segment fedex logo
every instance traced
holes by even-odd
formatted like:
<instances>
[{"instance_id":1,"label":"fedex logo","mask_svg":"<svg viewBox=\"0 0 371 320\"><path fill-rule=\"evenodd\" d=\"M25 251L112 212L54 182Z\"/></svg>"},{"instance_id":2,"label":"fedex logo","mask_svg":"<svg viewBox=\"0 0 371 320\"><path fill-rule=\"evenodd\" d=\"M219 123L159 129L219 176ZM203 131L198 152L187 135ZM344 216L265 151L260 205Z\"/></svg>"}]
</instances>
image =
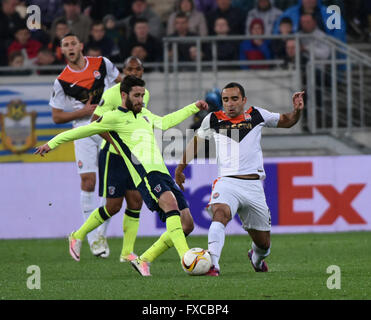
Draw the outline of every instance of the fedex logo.
<instances>
[{"instance_id":1,"label":"fedex logo","mask_svg":"<svg viewBox=\"0 0 371 320\"><path fill-rule=\"evenodd\" d=\"M265 164L266 178L264 181L264 187L267 203L271 213L271 222L272 226L289 226L332 225L340 216L348 225L367 224L364 218L354 207L352 204L365 188L366 184L362 183L349 183L342 188L337 188L333 183L334 178L325 179L326 183L297 183L297 178L314 178L312 162L287 162L283 163L271 163ZM193 166L189 166L185 169L184 173L188 181L191 181L197 177L197 181L201 180L204 182L195 189L185 188L184 194L189 204L192 215L196 226L204 229L208 229L212 220L204 211L210 197L212 181L207 174L203 175L195 174ZM156 215L156 228L165 228L165 226ZM174 173L176 166L168 166L170 174L174 177ZM236 221L240 222L238 215L235 216ZM303 205L298 207L298 203Z\"/></svg>"},{"instance_id":2,"label":"fedex logo","mask_svg":"<svg viewBox=\"0 0 371 320\"><path fill-rule=\"evenodd\" d=\"M271 211L272 219L272 225L332 225L340 216L349 224L368 224L356 209L352 206L352 203L364 189L365 184L359 183L350 183L342 190L338 190L329 180L329 184L311 185L294 185L294 178L299 177L313 177L313 164L310 162L302 163L287 163L269 164L265 165L267 177L264 185L267 203ZM313 199L315 192L319 192L328 203L328 207L317 220L312 208L308 208L308 211L295 211L294 202L298 200Z\"/></svg>"}]
</instances>

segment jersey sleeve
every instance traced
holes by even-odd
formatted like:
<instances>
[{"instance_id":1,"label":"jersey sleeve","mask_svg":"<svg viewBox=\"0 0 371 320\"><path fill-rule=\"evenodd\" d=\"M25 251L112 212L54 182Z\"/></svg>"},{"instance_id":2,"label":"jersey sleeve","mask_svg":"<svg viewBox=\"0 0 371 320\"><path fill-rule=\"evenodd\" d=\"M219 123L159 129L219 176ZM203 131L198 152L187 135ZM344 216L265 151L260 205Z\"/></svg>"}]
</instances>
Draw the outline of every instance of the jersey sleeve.
<instances>
[{"instance_id":1,"label":"jersey sleeve","mask_svg":"<svg viewBox=\"0 0 371 320\"><path fill-rule=\"evenodd\" d=\"M210 140L213 135L213 133L216 131L213 129L211 129L210 124L211 113L209 113L203 120L200 127L197 131L197 136L203 139Z\"/></svg>"},{"instance_id":2,"label":"jersey sleeve","mask_svg":"<svg viewBox=\"0 0 371 320\"><path fill-rule=\"evenodd\" d=\"M258 107L255 108L259 111L259 112L263 118L265 127L277 127L278 122L280 118L280 114L278 113L271 112L265 109Z\"/></svg>"},{"instance_id":3,"label":"jersey sleeve","mask_svg":"<svg viewBox=\"0 0 371 320\"><path fill-rule=\"evenodd\" d=\"M103 57L106 67L107 74L106 75L106 79L108 84L112 84L116 80L119 75L119 71L115 65L108 59L105 57Z\"/></svg>"},{"instance_id":4,"label":"jersey sleeve","mask_svg":"<svg viewBox=\"0 0 371 320\"><path fill-rule=\"evenodd\" d=\"M72 106L67 96L66 96L62 87L57 78L54 82L53 89L52 93L50 98L49 105L53 108L64 110L69 107L73 107Z\"/></svg>"},{"instance_id":5,"label":"jersey sleeve","mask_svg":"<svg viewBox=\"0 0 371 320\"><path fill-rule=\"evenodd\" d=\"M155 127L164 131L177 125L192 115L198 112L199 112L199 110L195 103L194 103L187 106L186 106L179 110L166 115L162 117L156 115L152 113L148 110L148 113L152 119L154 126Z\"/></svg>"},{"instance_id":6,"label":"jersey sleeve","mask_svg":"<svg viewBox=\"0 0 371 320\"><path fill-rule=\"evenodd\" d=\"M52 139L47 143L52 150L61 144L68 142L88 137L93 135L98 134L109 131L113 129L112 117L105 117L101 116L100 118L93 122L87 125L78 127L70 130L65 131L59 134Z\"/></svg>"}]
</instances>

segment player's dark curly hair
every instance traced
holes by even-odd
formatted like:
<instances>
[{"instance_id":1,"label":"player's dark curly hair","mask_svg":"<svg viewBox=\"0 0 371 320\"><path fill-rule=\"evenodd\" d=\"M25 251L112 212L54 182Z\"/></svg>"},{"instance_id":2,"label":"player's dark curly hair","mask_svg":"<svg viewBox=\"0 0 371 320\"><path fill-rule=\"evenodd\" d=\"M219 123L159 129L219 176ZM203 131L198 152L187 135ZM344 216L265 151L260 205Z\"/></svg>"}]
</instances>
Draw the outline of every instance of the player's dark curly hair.
<instances>
[{"instance_id":1,"label":"player's dark curly hair","mask_svg":"<svg viewBox=\"0 0 371 320\"><path fill-rule=\"evenodd\" d=\"M133 87L137 86L144 87L145 87L145 81L137 77L130 75L129 75L125 77L124 78L121 82L120 87L120 92L124 92L128 95L132 88Z\"/></svg>"}]
</instances>

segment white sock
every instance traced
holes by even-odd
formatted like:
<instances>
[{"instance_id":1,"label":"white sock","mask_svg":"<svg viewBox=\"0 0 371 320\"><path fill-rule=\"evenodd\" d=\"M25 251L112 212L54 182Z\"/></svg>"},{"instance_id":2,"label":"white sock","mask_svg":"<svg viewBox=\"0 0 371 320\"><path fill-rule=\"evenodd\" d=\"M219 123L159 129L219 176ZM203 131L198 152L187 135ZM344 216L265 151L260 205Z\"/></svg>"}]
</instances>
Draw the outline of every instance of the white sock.
<instances>
[{"instance_id":1,"label":"white sock","mask_svg":"<svg viewBox=\"0 0 371 320\"><path fill-rule=\"evenodd\" d=\"M212 261L214 266L219 270L220 270L219 263L219 261L224 244L225 238L225 226L221 222L213 221L210 226L208 233L208 249L211 255Z\"/></svg>"},{"instance_id":2,"label":"white sock","mask_svg":"<svg viewBox=\"0 0 371 320\"><path fill-rule=\"evenodd\" d=\"M80 202L82 213L85 222L88 218L89 218L90 214L97 208L95 192L89 192L81 190L80 197ZM98 240L97 229L91 231L87 236L89 244L90 244L94 241Z\"/></svg>"},{"instance_id":3,"label":"white sock","mask_svg":"<svg viewBox=\"0 0 371 320\"><path fill-rule=\"evenodd\" d=\"M252 261L256 268L261 268L262 260L270 254L270 248L269 248L266 250L259 248L253 241L252 244L253 253L252 257Z\"/></svg>"},{"instance_id":4,"label":"white sock","mask_svg":"<svg viewBox=\"0 0 371 320\"><path fill-rule=\"evenodd\" d=\"M108 219L96 229L99 238L99 236L107 237L106 236L107 228L109 224L110 219ZM100 197L100 207L103 206L105 206L106 202L106 198L102 197Z\"/></svg>"}]
</instances>

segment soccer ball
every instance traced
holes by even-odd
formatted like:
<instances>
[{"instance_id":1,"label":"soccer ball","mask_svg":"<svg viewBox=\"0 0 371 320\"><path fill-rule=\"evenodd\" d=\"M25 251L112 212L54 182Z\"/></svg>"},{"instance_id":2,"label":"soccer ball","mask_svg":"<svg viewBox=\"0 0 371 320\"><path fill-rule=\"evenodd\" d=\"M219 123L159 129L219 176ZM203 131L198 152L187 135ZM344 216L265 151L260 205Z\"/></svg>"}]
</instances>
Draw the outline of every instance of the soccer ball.
<instances>
[{"instance_id":1,"label":"soccer ball","mask_svg":"<svg viewBox=\"0 0 371 320\"><path fill-rule=\"evenodd\" d=\"M211 266L212 266L212 262L210 254L205 250L201 248L192 248L185 253L182 259L182 266L184 270L187 274L194 275L203 275L208 272Z\"/></svg>"}]
</instances>

